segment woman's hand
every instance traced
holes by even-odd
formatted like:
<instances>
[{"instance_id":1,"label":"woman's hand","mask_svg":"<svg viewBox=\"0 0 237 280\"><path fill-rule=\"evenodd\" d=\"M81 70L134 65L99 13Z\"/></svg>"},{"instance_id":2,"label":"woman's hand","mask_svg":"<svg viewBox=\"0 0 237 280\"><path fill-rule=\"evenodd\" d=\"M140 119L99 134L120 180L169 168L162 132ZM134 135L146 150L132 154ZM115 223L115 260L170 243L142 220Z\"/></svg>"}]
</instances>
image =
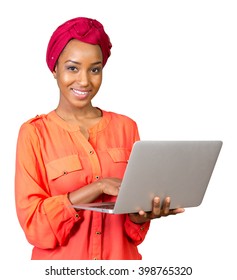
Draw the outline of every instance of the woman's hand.
<instances>
[{"instance_id":1,"label":"woman's hand","mask_svg":"<svg viewBox=\"0 0 237 280\"><path fill-rule=\"evenodd\" d=\"M93 202L96 198L97 199L102 193L114 196L117 196L118 194L121 183L121 179L115 178L104 178L102 179L94 182L90 184L79 189L69 193L68 196L69 199L72 204L89 203Z\"/></svg>"},{"instance_id":2,"label":"woman's hand","mask_svg":"<svg viewBox=\"0 0 237 280\"><path fill-rule=\"evenodd\" d=\"M153 201L153 205L152 210L151 212L145 212L142 210L141 210L137 213L135 213L129 214L130 220L135 223L143 223L151 220L154 219L166 216L179 214L184 212L184 208L182 208L170 209L170 197L166 197L162 205L161 204L160 199L159 197L155 197Z\"/></svg>"},{"instance_id":3,"label":"woman's hand","mask_svg":"<svg viewBox=\"0 0 237 280\"><path fill-rule=\"evenodd\" d=\"M104 178L97 182L98 183L100 188L101 188L101 192L108 195L117 196L118 194L121 183L121 179L117 178Z\"/></svg>"}]
</instances>

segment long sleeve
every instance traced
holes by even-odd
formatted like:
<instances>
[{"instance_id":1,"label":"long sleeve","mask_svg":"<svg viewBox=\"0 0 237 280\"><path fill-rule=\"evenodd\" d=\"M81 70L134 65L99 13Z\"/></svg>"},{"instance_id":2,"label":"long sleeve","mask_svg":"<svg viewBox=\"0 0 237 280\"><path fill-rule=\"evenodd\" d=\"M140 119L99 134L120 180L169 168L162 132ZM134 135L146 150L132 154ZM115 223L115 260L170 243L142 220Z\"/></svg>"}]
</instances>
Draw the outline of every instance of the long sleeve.
<instances>
[{"instance_id":1,"label":"long sleeve","mask_svg":"<svg viewBox=\"0 0 237 280\"><path fill-rule=\"evenodd\" d=\"M143 224L136 224L132 222L129 218L129 216L127 215L125 220L125 224L124 225L126 233L131 240L133 241L136 246L142 243L145 238L145 237L150 226L150 222L147 222Z\"/></svg>"},{"instance_id":2,"label":"long sleeve","mask_svg":"<svg viewBox=\"0 0 237 280\"><path fill-rule=\"evenodd\" d=\"M81 218L74 209L69 207L70 203L66 194L55 196L51 196L47 181L47 176L42 158L37 134L34 127L30 124L24 124L21 128L19 133L17 146L16 159L15 192L17 214L21 225L25 233L27 239L31 244L40 248L52 248L65 243L70 232L75 223Z\"/></svg>"}]
</instances>

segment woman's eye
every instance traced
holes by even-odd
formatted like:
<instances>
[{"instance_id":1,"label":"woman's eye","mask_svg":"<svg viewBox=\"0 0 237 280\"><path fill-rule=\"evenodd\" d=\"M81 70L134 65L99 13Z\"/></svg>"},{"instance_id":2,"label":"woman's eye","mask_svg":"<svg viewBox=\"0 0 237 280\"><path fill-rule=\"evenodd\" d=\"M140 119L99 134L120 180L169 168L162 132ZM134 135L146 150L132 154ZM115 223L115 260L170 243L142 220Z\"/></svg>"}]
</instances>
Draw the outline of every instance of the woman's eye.
<instances>
[{"instance_id":1,"label":"woman's eye","mask_svg":"<svg viewBox=\"0 0 237 280\"><path fill-rule=\"evenodd\" d=\"M67 68L69 71L73 71L73 72L77 70L78 69L74 66L70 66Z\"/></svg>"},{"instance_id":2,"label":"woman's eye","mask_svg":"<svg viewBox=\"0 0 237 280\"><path fill-rule=\"evenodd\" d=\"M92 73L97 74L95 73L100 73L101 72L101 68L99 67L94 67L96 68L92 68L91 71Z\"/></svg>"}]
</instances>

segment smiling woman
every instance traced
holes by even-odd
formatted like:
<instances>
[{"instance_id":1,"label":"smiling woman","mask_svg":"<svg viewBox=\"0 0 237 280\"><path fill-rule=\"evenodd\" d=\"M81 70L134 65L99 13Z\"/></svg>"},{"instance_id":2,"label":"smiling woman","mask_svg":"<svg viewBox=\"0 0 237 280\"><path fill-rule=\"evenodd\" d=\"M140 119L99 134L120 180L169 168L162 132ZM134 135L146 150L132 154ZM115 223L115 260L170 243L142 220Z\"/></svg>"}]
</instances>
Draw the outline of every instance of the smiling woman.
<instances>
[{"instance_id":1,"label":"smiling woman","mask_svg":"<svg viewBox=\"0 0 237 280\"><path fill-rule=\"evenodd\" d=\"M60 94L59 102L55 109L23 123L20 129L18 137L16 158L15 194L18 219L27 239L34 246L31 259L142 259L137 247L143 241L149 228L151 219L183 212L183 209L169 211L170 199L166 199L164 205L160 205L159 197L154 199L152 211L148 213L141 211L135 214L113 215L83 210L77 211L71 207L72 204L107 201L115 201L133 144L139 140L138 128L135 121L128 117L120 114L103 110L92 105L92 100L99 90L102 82L102 72L110 54L111 42L102 25L97 21L92 19L79 17L68 21L57 28L50 39L48 46L46 59L49 68L57 82Z\"/></svg>"},{"instance_id":2,"label":"smiling woman","mask_svg":"<svg viewBox=\"0 0 237 280\"><path fill-rule=\"evenodd\" d=\"M93 107L91 101L97 93L101 85L102 79L102 72L103 62L102 53L100 47L97 45L88 44L72 38L63 50L53 71L54 76L57 81L60 91L60 100L56 112L61 118L68 122L77 124L85 131L99 121L99 117L101 117L101 111L98 109ZM81 118L85 113L87 116L87 122L84 122Z\"/></svg>"}]
</instances>

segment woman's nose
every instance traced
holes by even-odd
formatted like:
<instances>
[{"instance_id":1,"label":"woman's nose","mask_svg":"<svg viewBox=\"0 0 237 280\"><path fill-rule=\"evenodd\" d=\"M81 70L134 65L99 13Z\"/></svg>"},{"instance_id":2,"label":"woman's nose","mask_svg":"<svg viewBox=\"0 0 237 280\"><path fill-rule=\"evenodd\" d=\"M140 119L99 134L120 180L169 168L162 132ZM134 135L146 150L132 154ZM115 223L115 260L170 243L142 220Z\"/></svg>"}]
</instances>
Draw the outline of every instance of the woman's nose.
<instances>
[{"instance_id":1,"label":"woman's nose","mask_svg":"<svg viewBox=\"0 0 237 280\"><path fill-rule=\"evenodd\" d=\"M77 81L81 84L79 85L86 86L89 84L89 77L87 71L83 71L81 70L78 74Z\"/></svg>"}]
</instances>

